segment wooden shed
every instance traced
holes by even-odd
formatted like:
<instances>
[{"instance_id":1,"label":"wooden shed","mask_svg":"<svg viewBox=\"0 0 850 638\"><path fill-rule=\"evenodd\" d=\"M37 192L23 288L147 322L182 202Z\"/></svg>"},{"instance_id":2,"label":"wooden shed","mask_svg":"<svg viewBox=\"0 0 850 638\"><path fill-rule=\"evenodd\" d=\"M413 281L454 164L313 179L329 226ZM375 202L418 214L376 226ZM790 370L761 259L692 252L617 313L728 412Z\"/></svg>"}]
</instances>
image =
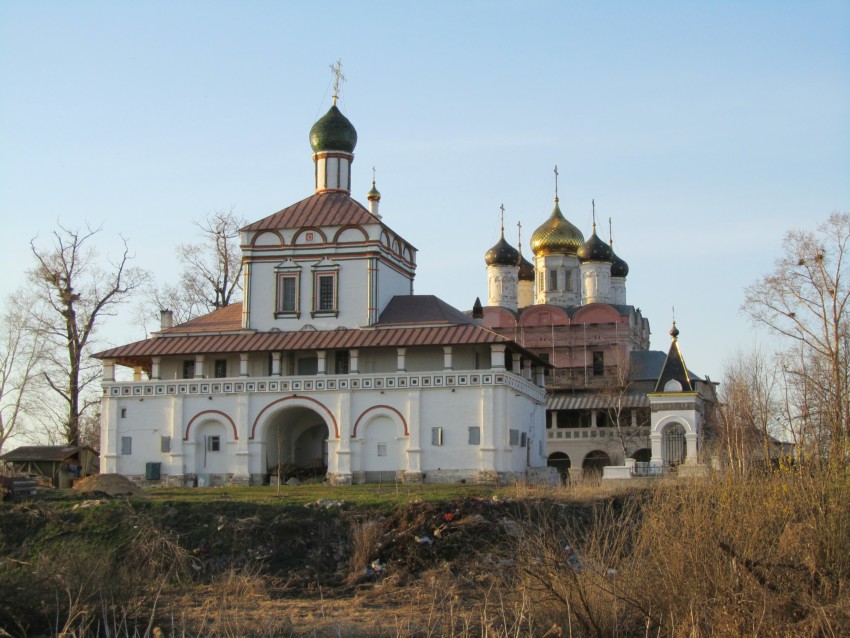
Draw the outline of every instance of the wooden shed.
<instances>
[{"instance_id":1,"label":"wooden shed","mask_svg":"<svg viewBox=\"0 0 850 638\"><path fill-rule=\"evenodd\" d=\"M99 469L99 456L97 451L88 446L22 446L0 456L7 469L16 474L24 474L43 478L47 480L56 488L69 488L75 479L98 473Z\"/></svg>"}]
</instances>

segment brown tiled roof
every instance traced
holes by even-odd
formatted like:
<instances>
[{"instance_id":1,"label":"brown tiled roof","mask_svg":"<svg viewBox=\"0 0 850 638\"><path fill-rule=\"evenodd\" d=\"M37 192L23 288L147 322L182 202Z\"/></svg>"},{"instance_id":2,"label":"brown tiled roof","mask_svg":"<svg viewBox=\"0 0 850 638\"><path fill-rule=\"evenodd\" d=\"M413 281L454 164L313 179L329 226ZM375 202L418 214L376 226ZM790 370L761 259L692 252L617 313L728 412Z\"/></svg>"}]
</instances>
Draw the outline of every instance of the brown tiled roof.
<instances>
[{"instance_id":1,"label":"brown tiled roof","mask_svg":"<svg viewBox=\"0 0 850 638\"><path fill-rule=\"evenodd\" d=\"M212 312L179 325L163 330L161 334L186 333L211 332L220 332L241 330L242 304L238 302Z\"/></svg>"},{"instance_id":2,"label":"brown tiled roof","mask_svg":"<svg viewBox=\"0 0 850 638\"><path fill-rule=\"evenodd\" d=\"M290 228L316 227L323 226L341 226L351 224L369 224L380 223L378 219L374 216L361 204L343 192L321 192L313 195L247 226L243 230L254 231Z\"/></svg>"},{"instance_id":3,"label":"brown tiled roof","mask_svg":"<svg viewBox=\"0 0 850 638\"><path fill-rule=\"evenodd\" d=\"M153 338L110 349L93 355L101 359L115 359L128 364L139 364L153 356L169 356L201 353L212 354L300 350L315 350L436 345L453 345L510 343L510 340L478 325L468 324L432 327L414 327L387 329L346 329L325 331L305 330L294 332L243 332L239 334L203 334Z\"/></svg>"}]
</instances>

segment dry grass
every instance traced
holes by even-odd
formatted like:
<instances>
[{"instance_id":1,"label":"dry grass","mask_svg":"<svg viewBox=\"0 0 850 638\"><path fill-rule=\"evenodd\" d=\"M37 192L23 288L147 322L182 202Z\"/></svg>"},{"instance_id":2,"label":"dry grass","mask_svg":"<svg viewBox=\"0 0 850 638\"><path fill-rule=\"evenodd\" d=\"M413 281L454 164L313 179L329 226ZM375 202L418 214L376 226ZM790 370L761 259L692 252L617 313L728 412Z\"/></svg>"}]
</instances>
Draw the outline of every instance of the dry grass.
<instances>
[{"instance_id":1,"label":"dry grass","mask_svg":"<svg viewBox=\"0 0 850 638\"><path fill-rule=\"evenodd\" d=\"M31 570L33 585L52 592L50 633L74 636L242 636L436 638L505 638L525 636L807 636L850 636L850 480L844 476L820 476L786 471L743 479L719 477L706 481L653 482L653 488L572 486L546 489L517 486L502 494L513 502L494 523L471 513L451 542L466 538L455 560L435 562L411 575L390 562L383 577L361 583L356 576L386 548L380 519L350 515L350 537L336 588L323 584L317 573L310 589L299 589L267 572L261 563L242 563L193 578L192 558L177 537L158 528L153 521L128 509L136 533L114 554L97 555L81 544L75 556L65 550L45 551ZM78 570L83 553L88 570ZM430 508L429 517L444 510Z\"/></svg>"}]
</instances>

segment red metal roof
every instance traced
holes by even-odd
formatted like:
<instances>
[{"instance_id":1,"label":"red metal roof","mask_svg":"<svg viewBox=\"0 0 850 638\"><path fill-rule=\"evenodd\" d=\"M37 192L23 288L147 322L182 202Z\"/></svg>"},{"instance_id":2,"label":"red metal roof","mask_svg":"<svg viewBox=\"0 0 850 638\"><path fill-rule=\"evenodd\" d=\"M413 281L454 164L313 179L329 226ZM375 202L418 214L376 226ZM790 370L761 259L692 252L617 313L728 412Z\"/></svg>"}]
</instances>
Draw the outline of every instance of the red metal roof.
<instances>
[{"instance_id":1,"label":"red metal roof","mask_svg":"<svg viewBox=\"0 0 850 638\"><path fill-rule=\"evenodd\" d=\"M243 228L243 230L254 231L290 228L297 228L327 226L342 226L350 224L369 224L380 223L378 219L374 216L361 204L343 192L321 192L313 195Z\"/></svg>"},{"instance_id":2,"label":"red metal roof","mask_svg":"<svg viewBox=\"0 0 850 638\"><path fill-rule=\"evenodd\" d=\"M161 334L209 332L220 332L241 330L242 310L242 303L238 302L178 325L164 330Z\"/></svg>"},{"instance_id":3,"label":"red metal roof","mask_svg":"<svg viewBox=\"0 0 850 638\"><path fill-rule=\"evenodd\" d=\"M179 336L161 336L117 347L95 354L94 358L115 359L127 362L140 362L154 356L186 355L200 353L216 354L254 352L298 350L315 350L436 345L453 345L511 343L508 339L475 324L432 327L417 327L386 329L348 329L325 331L310 330L293 332L245 332L238 334L203 334Z\"/></svg>"}]
</instances>

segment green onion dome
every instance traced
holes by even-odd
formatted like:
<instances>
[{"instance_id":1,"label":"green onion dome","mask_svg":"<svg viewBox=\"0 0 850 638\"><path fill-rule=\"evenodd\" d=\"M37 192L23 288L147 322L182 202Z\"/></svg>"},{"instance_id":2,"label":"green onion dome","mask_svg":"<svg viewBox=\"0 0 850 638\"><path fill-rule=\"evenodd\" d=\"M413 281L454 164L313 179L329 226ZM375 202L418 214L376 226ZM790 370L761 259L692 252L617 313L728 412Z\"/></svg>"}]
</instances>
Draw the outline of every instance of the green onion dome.
<instances>
[{"instance_id":1,"label":"green onion dome","mask_svg":"<svg viewBox=\"0 0 850 638\"><path fill-rule=\"evenodd\" d=\"M519 258L519 252L506 241L504 237L504 232L503 230L500 239L496 244L487 251L484 258L485 262L488 266L496 265L503 266L516 266Z\"/></svg>"},{"instance_id":2,"label":"green onion dome","mask_svg":"<svg viewBox=\"0 0 850 638\"><path fill-rule=\"evenodd\" d=\"M559 254L569 254L574 255L585 240L580 230L563 216L556 198L554 210L546 222L536 229L532 235L530 244L532 251L535 255Z\"/></svg>"},{"instance_id":3,"label":"green onion dome","mask_svg":"<svg viewBox=\"0 0 850 638\"><path fill-rule=\"evenodd\" d=\"M310 143L314 152L327 151L336 151L353 152L357 142L357 133L353 126L334 104L325 115L314 124L310 132Z\"/></svg>"},{"instance_id":4,"label":"green onion dome","mask_svg":"<svg viewBox=\"0 0 850 638\"><path fill-rule=\"evenodd\" d=\"M534 282L535 278L535 273L534 266L526 259L520 254L518 265L519 269L518 272L518 281L529 281Z\"/></svg>"},{"instance_id":5,"label":"green onion dome","mask_svg":"<svg viewBox=\"0 0 850 638\"><path fill-rule=\"evenodd\" d=\"M579 247L576 254L581 263L592 261L601 262L612 262L613 251L611 247L598 237L594 228L591 237Z\"/></svg>"}]
</instances>

